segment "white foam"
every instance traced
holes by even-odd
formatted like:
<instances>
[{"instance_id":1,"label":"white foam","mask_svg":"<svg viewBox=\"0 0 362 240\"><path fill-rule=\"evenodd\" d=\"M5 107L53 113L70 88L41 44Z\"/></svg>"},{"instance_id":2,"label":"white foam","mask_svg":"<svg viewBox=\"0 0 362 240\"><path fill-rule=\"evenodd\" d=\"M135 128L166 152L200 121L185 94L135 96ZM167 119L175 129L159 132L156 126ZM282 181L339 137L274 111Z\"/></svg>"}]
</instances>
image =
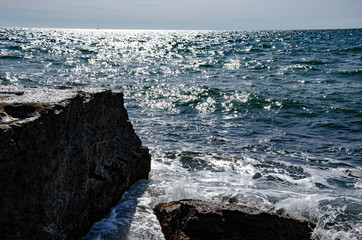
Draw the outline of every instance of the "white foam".
<instances>
[{"instance_id":1,"label":"white foam","mask_svg":"<svg viewBox=\"0 0 362 240\"><path fill-rule=\"evenodd\" d=\"M126 239L155 239L160 240L164 239L160 226L153 212L154 206L159 203L192 198L220 202L224 202L231 198L236 198L239 204L247 205L270 211L277 211L297 219L307 220L318 224L313 233L313 239L357 239L361 232L360 225L350 222L351 226L343 228L335 224L340 222L339 218L347 212L344 201L355 202L357 207L361 205L361 201L353 197L341 199L336 199L330 189L320 189L314 184L319 183L328 186L328 174L332 173L308 167L303 168L305 178L296 178L283 173L279 173L277 168L273 169L268 169L269 173L265 174L255 167L260 161L250 157L244 157L241 161L234 158L207 153L189 152L174 152L170 153L153 151L152 170L150 174L150 179L147 184L141 183L140 187L135 186L124 196L123 200L109 216L109 219L102 220L96 228L103 231L98 236L107 236L106 232L115 231L119 234L125 233ZM270 181L267 177L272 177L277 180ZM258 173L261 177L252 178ZM191 166L196 166L197 170L192 169ZM353 232L348 231L353 226ZM128 212L121 215L120 212Z\"/></svg>"}]
</instances>

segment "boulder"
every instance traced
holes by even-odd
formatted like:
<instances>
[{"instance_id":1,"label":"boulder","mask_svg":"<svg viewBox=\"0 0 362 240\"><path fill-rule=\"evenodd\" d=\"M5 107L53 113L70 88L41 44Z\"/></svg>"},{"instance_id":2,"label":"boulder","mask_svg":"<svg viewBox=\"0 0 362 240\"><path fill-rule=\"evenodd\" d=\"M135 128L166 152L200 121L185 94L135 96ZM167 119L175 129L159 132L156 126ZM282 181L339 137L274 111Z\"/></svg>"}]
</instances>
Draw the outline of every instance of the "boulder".
<instances>
[{"instance_id":1,"label":"boulder","mask_svg":"<svg viewBox=\"0 0 362 240\"><path fill-rule=\"evenodd\" d=\"M211 240L215 239L252 240L268 239L273 240L297 240L309 239L315 226L309 223L282 216L269 212L262 211L258 209L250 207L233 204L221 204L196 200L182 200L174 202L159 204L153 209L161 225L164 235L167 240L197 240L206 239Z\"/></svg>"},{"instance_id":2,"label":"boulder","mask_svg":"<svg viewBox=\"0 0 362 240\"><path fill-rule=\"evenodd\" d=\"M0 86L0 93L0 239L78 239L86 234L94 222L100 220L120 199L123 193L136 181L148 178L151 158L148 149L143 147L128 118L122 93L103 89L58 87L20 87Z\"/></svg>"}]
</instances>

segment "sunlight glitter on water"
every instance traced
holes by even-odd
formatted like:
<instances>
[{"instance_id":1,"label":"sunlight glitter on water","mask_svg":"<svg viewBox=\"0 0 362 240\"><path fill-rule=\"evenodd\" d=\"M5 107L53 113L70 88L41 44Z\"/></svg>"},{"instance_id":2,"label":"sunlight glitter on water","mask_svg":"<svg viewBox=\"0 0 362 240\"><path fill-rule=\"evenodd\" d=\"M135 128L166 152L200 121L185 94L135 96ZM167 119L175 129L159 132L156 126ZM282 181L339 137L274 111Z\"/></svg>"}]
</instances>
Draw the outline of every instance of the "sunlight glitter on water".
<instances>
[{"instance_id":1,"label":"sunlight glitter on water","mask_svg":"<svg viewBox=\"0 0 362 240\"><path fill-rule=\"evenodd\" d=\"M362 235L361 224L362 203L360 198L362 194L361 143L361 80L361 30L271 31L248 32L232 31L180 31L33 29L0 28L0 83L6 85L41 85L96 86L124 92L126 108L137 133L152 152L152 170L149 180L135 185L105 219L95 225L86 239L163 239L159 226L152 212L153 206L159 202L175 200L182 198L198 198L220 202L234 196L240 203L273 211L283 208L287 214L319 222L314 234L314 239L360 239Z\"/></svg>"}]
</instances>

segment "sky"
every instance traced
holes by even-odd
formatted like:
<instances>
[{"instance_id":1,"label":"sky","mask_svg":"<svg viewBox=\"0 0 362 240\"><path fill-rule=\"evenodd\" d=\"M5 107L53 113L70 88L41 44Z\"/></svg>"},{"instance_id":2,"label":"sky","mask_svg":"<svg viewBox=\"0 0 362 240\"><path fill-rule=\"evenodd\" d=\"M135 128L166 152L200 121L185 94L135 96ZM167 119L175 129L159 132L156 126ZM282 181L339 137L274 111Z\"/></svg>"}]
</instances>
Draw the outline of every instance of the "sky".
<instances>
[{"instance_id":1,"label":"sky","mask_svg":"<svg viewBox=\"0 0 362 240\"><path fill-rule=\"evenodd\" d=\"M93 0L0 0L0 27L34 27L79 28L128 29L169 29L173 30L182 29L213 30L257 30L314 29L357 28L362 28L362 0L224 0Z\"/></svg>"}]
</instances>

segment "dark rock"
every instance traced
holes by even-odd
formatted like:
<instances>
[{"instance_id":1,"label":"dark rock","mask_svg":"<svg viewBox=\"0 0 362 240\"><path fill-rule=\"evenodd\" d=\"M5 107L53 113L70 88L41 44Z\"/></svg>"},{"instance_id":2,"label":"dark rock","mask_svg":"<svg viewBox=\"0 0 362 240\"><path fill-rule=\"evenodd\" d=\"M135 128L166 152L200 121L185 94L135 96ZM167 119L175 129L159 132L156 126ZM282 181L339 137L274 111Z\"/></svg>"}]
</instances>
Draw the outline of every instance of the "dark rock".
<instances>
[{"instance_id":1,"label":"dark rock","mask_svg":"<svg viewBox=\"0 0 362 240\"><path fill-rule=\"evenodd\" d=\"M86 234L94 222L101 219L119 200L124 192L134 183L140 179L148 178L150 167L150 157L148 149L143 147L130 122L124 104L123 93L101 89L59 88L33 88L0 86L0 93L0 239L78 239Z\"/></svg>"},{"instance_id":2,"label":"dark rock","mask_svg":"<svg viewBox=\"0 0 362 240\"><path fill-rule=\"evenodd\" d=\"M174 202L158 204L154 210L157 217L161 225L164 235L167 240L183 240L220 239L261 240L259 239L268 240L296 240L310 239L311 233L315 226L307 222L297 220L285 217L269 212L262 211L258 209L250 207L232 204L220 204L196 200L182 200Z\"/></svg>"}]
</instances>

